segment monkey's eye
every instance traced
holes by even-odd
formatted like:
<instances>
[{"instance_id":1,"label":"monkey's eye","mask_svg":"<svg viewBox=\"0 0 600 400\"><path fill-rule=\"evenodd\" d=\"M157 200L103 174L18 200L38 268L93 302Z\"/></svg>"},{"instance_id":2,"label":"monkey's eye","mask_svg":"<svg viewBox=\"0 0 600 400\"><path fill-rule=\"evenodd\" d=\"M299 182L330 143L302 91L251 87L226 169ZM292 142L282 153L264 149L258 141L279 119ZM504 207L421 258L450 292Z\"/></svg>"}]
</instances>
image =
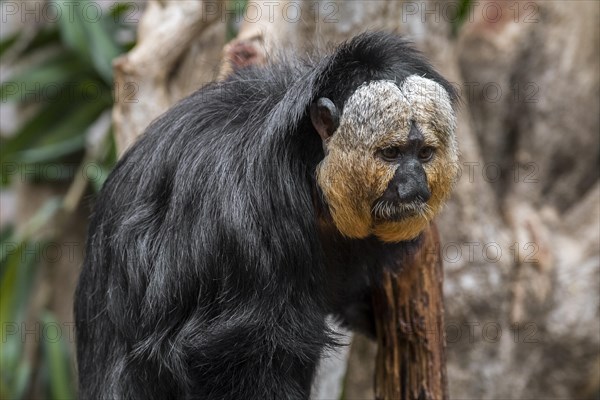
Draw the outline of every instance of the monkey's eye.
<instances>
[{"instance_id":1,"label":"monkey's eye","mask_svg":"<svg viewBox=\"0 0 600 400\"><path fill-rule=\"evenodd\" d=\"M426 162L430 161L433 156L434 152L434 148L429 146L425 146L419 150L418 157L421 162Z\"/></svg>"},{"instance_id":2,"label":"monkey's eye","mask_svg":"<svg viewBox=\"0 0 600 400\"><path fill-rule=\"evenodd\" d=\"M397 147L388 147L381 150L380 153L383 158L389 161L391 160L391 161L395 160L400 156L401 150Z\"/></svg>"}]
</instances>

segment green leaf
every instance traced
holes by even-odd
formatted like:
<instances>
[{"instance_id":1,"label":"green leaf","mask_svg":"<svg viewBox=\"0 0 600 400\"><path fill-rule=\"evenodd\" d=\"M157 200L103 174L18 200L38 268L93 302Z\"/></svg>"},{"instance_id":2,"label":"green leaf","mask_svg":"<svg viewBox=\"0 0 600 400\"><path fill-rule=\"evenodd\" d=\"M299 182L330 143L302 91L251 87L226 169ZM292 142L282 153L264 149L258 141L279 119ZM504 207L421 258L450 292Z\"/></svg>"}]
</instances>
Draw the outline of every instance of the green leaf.
<instances>
[{"instance_id":1,"label":"green leaf","mask_svg":"<svg viewBox=\"0 0 600 400\"><path fill-rule=\"evenodd\" d=\"M35 243L26 241L16 242L11 243L11 247L2 249L3 257L3 262L8 263L3 268L4 272L0 284L0 326L5 327L10 323L19 323L23 318L23 314L29 298L32 285L37 267L41 258L40 252L43 247L40 243Z\"/></svg>"},{"instance_id":2,"label":"green leaf","mask_svg":"<svg viewBox=\"0 0 600 400\"><path fill-rule=\"evenodd\" d=\"M122 16L128 11L132 9L134 7L134 3L130 2L124 3L117 2L112 6L110 7L110 11L108 15L109 19L116 20Z\"/></svg>"},{"instance_id":3,"label":"green leaf","mask_svg":"<svg viewBox=\"0 0 600 400\"><path fill-rule=\"evenodd\" d=\"M14 226L10 224L4 227L0 233L0 281L4 275L6 264L4 261L4 256L5 258L4 252L10 250L11 245L14 240L13 238L14 234Z\"/></svg>"},{"instance_id":4,"label":"green leaf","mask_svg":"<svg viewBox=\"0 0 600 400\"><path fill-rule=\"evenodd\" d=\"M101 98L93 101L83 102L74 104L68 109L64 110L64 115L52 129L44 131L41 139L38 143L41 145L54 144L59 142L65 139L69 139L75 136L85 136L87 130L91 124L95 122L99 115L110 106L111 103Z\"/></svg>"},{"instance_id":5,"label":"green leaf","mask_svg":"<svg viewBox=\"0 0 600 400\"><path fill-rule=\"evenodd\" d=\"M69 353L65 341L65 333L62 324L61 326L51 313L47 311L43 313L42 318L45 334L42 341L42 345L44 352L44 362L49 373L49 390L51 399L63 400L75 398Z\"/></svg>"},{"instance_id":6,"label":"green leaf","mask_svg":"<svg viewBox=\"0 0 600 400\"><path fill-rule=\"evenodd\" d=\"M8 225L3 226L1 230L0 231L0 246L11 237L14 233L14 226L10 224L6 224Z\"/></svg>"},{"instance_id":7,"label":"green leaf","mask_svg":"<svg viewBox=\"0 0 600 400\"><path fill-rule=\"evenodd\" d=\"M81 17L82 13L82 4L78 2L74 2L70 0L56 0L55 2L62 12L61 18L59 20L59 27L63 43L69 48L77 52L77 53L81 59L89 59L89 40L85 24Z\"/></svg>"},{"instance_id":8,"label":"green leaf","mask_svg":"<svg viewBox=\"0 0 600 400\"><path fill-rule=\"evenodd\" d=\"M49 25L37 31L34 37L22 51L21 55L29 55L33 53L38 50L44 50L52 47L61 46L61 39L59 30L53 25Z\"/></svg>"},{"instance_id":9,"label":"green leaf","mask_svg":"<svg viewBox=\"0 0 600 400\"><path fill-rule=\"evenodd\" d=\"M57 116L64 115L65 110L68 110L72 103L72 99L62 97L58 101L45 104L39 111L18 130L14 136L8 139L0 138L0 158L2 158L4 166L9 162L14 161L14 153L25 149L33 145L36 141L40 139L40 132L47 131L57 125L60 120ZM6 173L6 168L2 168L2 172Z\"/></svg>"},{"instance_id":10,"label":"green leaf","mask_svg":"<svg viewBox=\"0 0 600 400\"><path fill-rule=\"evenodd\" d=\"M24 243L13 241L3 243L1 260L3 264L3 271L2 278L0 282L0 322L4 328L8 322L15 322L16 306L16 301L15 291L18 286L19 278L20 260Z\"/></svg>"},{"instance_id":11,"label":"green leaf","mask_svg":"<svg viewBox=\"0 0 600 400\"><path fill-rule=\"evenodd\" d=\"M20 31L18 31L8 36L0 41L0 56L1 56L16 43L20 35Z\"/></svg>"},{"instance_id":12,"label":"green leaf","mask_svg":"<svg viewBox=\"0 0 600 400\"><path fill-rule=\"evenodd\" d=\"M229 41L236 37L239 32L240 23L243 19L243 15L247 7L248 0L227 0L226 8L233 11L234 16L232 18L228 18L226 22L226 39Z\"/></svg>"},{"instance_id":13,"label":"green leaf","mask_svg":"<svg viewBox=\"0 0 600 400\"><path fill-rule=\"evenodd\" d=\"M31 296L31 291L36 275L36 268L40 257L39 248L23 241L9 256L6 261L8 265L4 266L5 271L0 282L0 326L2 326L2 350L0 354L0 363L2 394L7 393L9 396L3 398L16 398L22 391L23 381L28 379L27 370L22 370L23 366L23 344L21 334L22 324L24 320L26 307Z\"/></svg>"},{"instance_id":14,"label":"green leaf","mask_svg":"<svg viewBox=\"0 0 600 400\"><path fill-rule=\"evenodd\" d=\"M13 101L42 101L51 99L55 92L59 92L67 81L74 81L75 77L82 72L82 65L70 54L66 53L62 53L57 56L41 64L36 65L26 70L11 77L0 86L0 98L2 102Z\"/></svg>"},{"instance_id":15,"label":"green leaf","mask_svg":"<svg viewBox=\"0 0 600 400\"><path fill-rule=\"evenodd\" d=\"M29 363L24 359L23 350L23 344L19 324L15 323L11 323L8 325L3 325L2 334L2 346L0 354L0 394L2 399L15 399L22 398L23 393L30 375Z\"/></svg>"},{"instance_id":16,"label":"green leaf","mask_svg":"<svg viewBox=\"0 0 600 400\"><path fill-rule=\"evenodd\" d=\"M6 143L6 148L0 152L5 157L3 162L26 163L33 163L57 161L62 157L75 152L84 148L85 142L85 136L87 129L106 108L110 106L110 102L105 98L85 103L73 103L63 108L59 108L54 116L56 121L51 122L46 120L46 116L33 119L30 125ZM42 111L45 115L49 109L55 109L56 105L52 104ZM48 126L45 130L43 121L48 121ZM56 118L57 114L63 118ZM9 168L4 168L4 172Z\"/></svg>"},{"instance_id":17,"label":"green leaf","mask_svg":"<svg viewBox=\"0 0 600 400\"><path fill-rule=\"evenodd\" d=\"M468 17L468 15L472 1L473 0L460 0L458 6L457 15L453 16L452 23L452 32L455 37L465 21Z\"/></svg>"},{"instance_id":18,"label":"green leaf","mask_svg":"<svg viewBox=\"0 0 600 400\"><path fill-rule=\"evenodd\" d=\"M107 145L108 147L107 154L104 160L104 164L107 168L112 169L116 164L118 160L116 147L116 143L114 131L114 127L112 124L107 139L108 143Z\"/></svg>"},{"instance_id":19,"label":"green leaf","mask_svg":"<svg viewBox=\"0 0 600 400\"><path fill-rule=\"evenodd\" d=\"M37 231L53 217L60 208L62 203L60 198L54 198L46 202L26 224L20 231L20 235L13 234L10 238L6 238L6 232L2 232L2 240L0 250L0 325L2 329L2 351L0 351L0 392L3 398L21 398L26 388L30 378L31 370L29 365L23 356L22 325L31 296L33 286L37 273L37 268L42 258L42 252L45 247L43 242L36 242L27 240L28 236Z\"/></svg>"},{"instance_id":20,"label":"green leaf","mask_svg":"<svg viewBox=\"0 0 600 400\"><path fill-rule=\"evenodd\" d=\"M79 135L59 142L30 149L20 152L18 155L20 162L27 164L46 162L53 160L57 160L67 155L83 149L85 145L85 136Z\"/></svg>"},{"instance_id":21,"label":"green leaf","mask_svg":"<svg viewBox=\"0 0 600 400\"><path fill-rule=\"evenodd\" d=\"M62 205L62 201L60 197L53 197L44 202L44 204L36 211L35 215L31 218L22 226L18 236L16 234L2 242L2 248L0 248L0 263L8 262L9 256L17 254L12 250L18 250L23 246L25 241L31 233L36 232L44 226L58 211ZM14 245L10 246L6 245L6 243L11 243ZM27 256L31 255L29 251L26 255ZM4 281L2 277L2 285ZM27 258L26 256L23 260Z\"/></svg>"},{"instance_id":22,"label":"green leaf","mask_svg":"<svg viewBox=\"0 0 600 400\"><path fill-rule=\"evenodd\" d=\"M28 384L31 378L32 372L31 366L29 362L24 357L20 357L20 362L16 369L15 374L15 384L13 390L13 398L23 398L27 389L29 385Z\"/></svg>"},{"instance_id":23,"label":"green leaf","mask_svg":"<svg viewBox=\"0 0 600 400\"><path fill-rule=\"evenodd\" d=\"M116 44L103 23L100 21L97 23L91 23L87 25L90 33L91 43L91 54L93 63L96 70L110 86L112 85L113 79L113 75L112 60L118 56L121 52L121 50Z\"/></svg>"},{"instance_id":24,"label":"green leaf","mask_svg":"<svg viewBox=\"0 0 600 400\"><path fill-rule=\"evenodd\" d=\"M90 60L98 73L106 83L112 84L112 60L119 55L122 51L116 44L105 24L105 20L84 20L81 6L80 9L70 13L66 13L65 18L60 18L60 28L64 43L70 48L76 50L81 59ZM61 6L63 10L69 10L67 3L72 6L72 2L63 0L58 0L57 3Z\"/></svg>"},{"instance_id":25,"label":"green leaf","mask_svg":"<svg viewBox=\"0 0 600 400\"><path fill-rule=\"evenodd\" d=\"M76 173L76 167L75 162L69 162L70 160L55 162L41 162L33 165L22 163L15 163L11 167L10 175L24 181L32 182L61 183L70 182L74 177ZM6 181L10 179L8 175Z\"/></svg>"}]
</instances>

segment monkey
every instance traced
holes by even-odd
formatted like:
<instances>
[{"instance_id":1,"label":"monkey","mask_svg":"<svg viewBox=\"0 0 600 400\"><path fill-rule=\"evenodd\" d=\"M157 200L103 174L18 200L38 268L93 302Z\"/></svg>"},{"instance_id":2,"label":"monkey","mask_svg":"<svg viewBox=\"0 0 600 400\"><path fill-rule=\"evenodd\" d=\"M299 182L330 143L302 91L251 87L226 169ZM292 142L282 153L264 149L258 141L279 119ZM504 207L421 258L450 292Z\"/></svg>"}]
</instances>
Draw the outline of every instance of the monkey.
<instances>
[{"instance_id":1,"label":"monkey","mask_svg":"<svg viewBox=\"0 0 600 400\"><path fill-rule=\"evenodd\" d=\"M156 119L116 165L96 199L90 223L85 258L74 300L80 399L309 399L315 369L324 350L340 343L325 321L332 315L344 325L372 336L375 330L370 300L371 289L385 269L398 269L411 249L418 248L421 234L449 197L458 171L455 110L459 101L455 90L406 39L390 32L366 32L347 40L327 54L305 56L283 53L262 66L248 66L233 71L225 80L207 84Z\"/></svg>"}]
</instances>

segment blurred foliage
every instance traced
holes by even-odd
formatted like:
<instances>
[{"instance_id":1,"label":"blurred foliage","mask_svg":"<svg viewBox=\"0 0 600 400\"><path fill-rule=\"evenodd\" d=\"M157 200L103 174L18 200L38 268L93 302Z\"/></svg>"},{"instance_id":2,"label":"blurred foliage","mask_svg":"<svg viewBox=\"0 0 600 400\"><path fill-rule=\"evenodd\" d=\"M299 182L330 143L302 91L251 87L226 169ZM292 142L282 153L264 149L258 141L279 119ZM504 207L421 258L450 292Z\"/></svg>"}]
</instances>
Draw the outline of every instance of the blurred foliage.
<instances>
[{"instance_id":1,"label":"blurred foliage","mask_svg":"<svg viewBox=\"0 0 600 400\"><path fill-rule=\"evenodd\" d=\"M89 129L105 111L112 107L112 59L131 48L133 43L119 44L114 37L114 33L126 28L119 17L127 11L127 6L110 8L98 21L83 18L84 13L75 11L67 19L65 11L55 23L41 24L16 54L18 63L27 65L24 70L14 74L0 86L0 97L3 103L17 102L24 107L35 107L35 114L9 138L1 138L0 156L4 165L11 164L22 170L35 171L45 171L44 164L51 164L53 169L60 169L65 172L49 179L72 180L73 168L60 168L62 163L73 163L82 159ZM19 43L22 31L3 39L0 45L0 51L4 54ZM4 167L2 171L2 184L8 184L14 176L23 176L11 168ZM114 158L108 151L94 159L100 165L110 168ZM73 4L66 1L57 1L58 8L68 10L66 3ZM110 135L104 135L109 141Z\"/></svg>"},{"instance_id":2,"label":"blurred foliage","mask_svg":"<svg viewBox=\"0 0 600 400\"><path fill-rule=\"evenodd\" d=\"M469 16L469 11L473 4L473 0L459 0L458 6L457 15L453 16L452 23L452 31L455 37L460 29Z\"/></svg>"},{"instance_id":3,"label":"blurred foliage","mask_svg":"<svg viewBox=\"0 0 600 400\"><path fill-rule=\"evenodd\" d=\"M236 37L240 29L241 24L244 18L244 14L247 6L248 0L228 0L227 3L226 10L231 10L233 15L227 19L227 23L226 40L229 41Z\"/></svg>"},{"instance_id":4,"label":"blurred foliage","mask_svg":"<svg viewBox=\"0 0 600 400\"><path fill-rule=\"evenodd\" d=\"M3 104L13 103L30 116L14 133L0 137L1 185L5 186L20 181L68 184L67 195L47 201L27 224L18 228L6 227L0 234L0 324L2 331L0 358L0 399L22 399L30 397L35 382L40 382L44 397L51 399L76 398L72 358L67 341L72 339L72 326L61 325L47 309L40 315L29 315L45 241L34 235L43 227L74 211L89 184L94 191L99 189L116 160L115 149L110 122L110 112L113 102L112 59L132 48L135 26L124 21L124 17L137 3L94 3L95 8L101 5L101 14L92 19L82 11L87 1L72 2L61 0L52 2L61 11L60 18L44 18L2 38L0 48L3 63L16 72L4 79L0 87L0 97ZM26 354L28 342L35 337L34 354ZM92 165L94 174L82 173Z\"/></svg>"}]
</instances>

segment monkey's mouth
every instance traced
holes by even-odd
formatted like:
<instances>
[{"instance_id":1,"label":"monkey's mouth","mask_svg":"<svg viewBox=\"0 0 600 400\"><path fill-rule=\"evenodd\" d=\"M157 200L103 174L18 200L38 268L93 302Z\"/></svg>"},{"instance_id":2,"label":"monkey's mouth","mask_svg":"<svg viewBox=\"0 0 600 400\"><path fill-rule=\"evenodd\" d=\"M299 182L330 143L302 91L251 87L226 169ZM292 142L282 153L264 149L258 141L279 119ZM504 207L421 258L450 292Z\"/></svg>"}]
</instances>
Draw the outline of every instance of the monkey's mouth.
<instances>
[{"instance_id":1,"label":"monkey's mouth","mask_svg":"<svg viewBox=\"0 0 600 400\"><path fill-rule=\"evenodd\" d=\"M377 201L372 208L372 214L375 220L392 221L399 221L418 216L426 217L429 213L429 206L425 202L400 203L385 201Z\"/></svg>"}]
</instances>

